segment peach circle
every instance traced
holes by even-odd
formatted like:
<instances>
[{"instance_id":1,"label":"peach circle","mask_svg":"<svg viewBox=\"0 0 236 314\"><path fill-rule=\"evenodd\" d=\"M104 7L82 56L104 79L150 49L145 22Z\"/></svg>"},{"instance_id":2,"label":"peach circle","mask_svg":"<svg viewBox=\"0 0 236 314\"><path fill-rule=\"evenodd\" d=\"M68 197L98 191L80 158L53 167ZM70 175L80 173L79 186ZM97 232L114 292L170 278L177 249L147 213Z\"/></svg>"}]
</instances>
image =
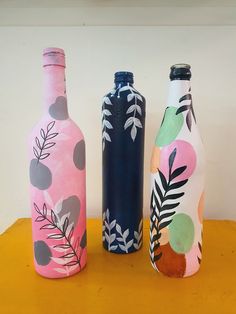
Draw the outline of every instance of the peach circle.
<instances>
[{"instance_id":1,"label":"peach circle","mask_svg":"<svg viewBox=\"0 0 236 314\"><path fill-rule=\"evenodd\" d=\"M160 148L156 146L155 145L152 152L151 163L151 170L150 168L151 173L155 173L157 172L160 165Z\"/></svg>"},{"instance_id":2,"label":"peach circle","mask_svg":"<svg viewBox=\"0 0 236 314\"><path fill-rule=\"evenodd\" d=\"M198 216L200 223L203 223L203 214L205 199L205 194L206 193L202 192L199 202L198 207Z\"/></svg>"}]
</instances>

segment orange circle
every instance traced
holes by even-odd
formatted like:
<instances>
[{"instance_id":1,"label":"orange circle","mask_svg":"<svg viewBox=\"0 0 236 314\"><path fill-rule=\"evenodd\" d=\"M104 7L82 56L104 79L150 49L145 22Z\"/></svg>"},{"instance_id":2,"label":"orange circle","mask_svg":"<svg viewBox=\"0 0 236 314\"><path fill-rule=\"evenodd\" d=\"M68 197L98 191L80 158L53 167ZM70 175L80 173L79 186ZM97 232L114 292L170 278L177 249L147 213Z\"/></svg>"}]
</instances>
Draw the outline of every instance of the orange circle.
<instances>
[{"instance_id":1,"label":"orange circle","mask_svg":"<svg viewBox=\"0 0 236 314\"><path fill-rule=\"evenodd\" d=\"M156 146L155 145L152 152L151 163L151 173L156 173L158 170L160 163L160 148Z\"/></svg>"},{"instance_id":2,"label":"orange circle","mask_svg":"<svg viewBox=\"0 0 236 314\"><path fill-rule=\"evenodd\" d=\"M200 223L203 223L203 213L205 200L205 196L204 191L201 195L198 206L198 215Z\"/></svg>"}]
</instances>

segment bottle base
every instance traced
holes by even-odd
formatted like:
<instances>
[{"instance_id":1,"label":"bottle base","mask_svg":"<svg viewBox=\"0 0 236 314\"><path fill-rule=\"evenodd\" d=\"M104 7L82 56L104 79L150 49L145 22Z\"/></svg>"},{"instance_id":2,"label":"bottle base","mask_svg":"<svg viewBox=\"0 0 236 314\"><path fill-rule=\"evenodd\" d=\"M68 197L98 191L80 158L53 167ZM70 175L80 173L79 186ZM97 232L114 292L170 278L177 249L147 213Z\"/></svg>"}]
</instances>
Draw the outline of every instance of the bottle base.
<instances>
[{"instance_id":1,"label":"bottle base","mask_svg":"<svg viewBox=\"0 0 236 314\"><path fill-rule=\"evenodd\" d=\"M52 274L46 273L48 272L43 272L36 268L35 267L35 272L40 276L47 279L63 279L71 277L76 275L77 274L78 274L86 268L87 263L85 263L85 264L81 266L81 267L77 272L77 270L68 274L56 273L55 275L55 272L52 272Z\"/></svg>"}]
</instances>

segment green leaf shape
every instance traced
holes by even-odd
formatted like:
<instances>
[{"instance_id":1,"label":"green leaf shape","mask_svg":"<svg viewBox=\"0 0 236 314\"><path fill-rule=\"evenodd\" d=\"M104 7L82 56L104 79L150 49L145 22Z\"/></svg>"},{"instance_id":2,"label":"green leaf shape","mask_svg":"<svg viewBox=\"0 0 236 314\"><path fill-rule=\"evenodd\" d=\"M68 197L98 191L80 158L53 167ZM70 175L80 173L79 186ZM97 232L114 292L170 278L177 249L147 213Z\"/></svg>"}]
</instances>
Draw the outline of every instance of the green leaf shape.
<instances>
[{"instance_id":1,"label":"green leaf shape","mask_svg":"<svg viewBox=\"0 0 236 314\"><path fill-rule=\"evenodd\" d=\"M175 140L179 133L182 127L184 122L184 118L182 113L176 114L178 108L174 107L171 106L166 108L162 124L155 141L156 146L161 147L168 145L174 140Z\"/></svg>"}]
</instances>

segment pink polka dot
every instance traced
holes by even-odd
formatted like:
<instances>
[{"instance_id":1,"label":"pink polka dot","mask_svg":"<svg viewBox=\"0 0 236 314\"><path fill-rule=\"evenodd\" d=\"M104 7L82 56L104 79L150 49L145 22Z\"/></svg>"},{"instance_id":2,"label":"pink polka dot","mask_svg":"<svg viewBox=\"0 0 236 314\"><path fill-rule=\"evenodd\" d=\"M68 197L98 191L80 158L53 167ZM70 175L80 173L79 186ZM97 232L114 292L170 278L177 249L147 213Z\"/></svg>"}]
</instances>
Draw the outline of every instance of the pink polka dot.
<instances>
[{"instance_id":1,"label":"pink polka dot","mask_svg":"<svg viewBox=\"0 0 236 314\"><path fill-rule=\"evenodd\" d=\"M184 277L189 276L197 272L200 266L198 259L199 257L201 260L201 253L197 245L194 245L191 250L186 254L185 253L186 263L186 268Z\"/></svg>"},{"instance_id":2,"label":"pink polka dot","mask_svg":"<svg viewBox=\"0 0 236 314\"><path fill-rule=\"evenodd\" d=\"M181 140L176 140L169 145L164 147L161 149L160 160L160 169L167 179L169 175L169 158L172 152L176 149L176 155L173 163L172 172L176 169L180 167L187 166L187 167L180 175L176 177L173 181L181 181L187 179L191 176L195 169L196 165L196 154L192 146L192 145L185 141Z\"/></svg>"}]
</instances>

